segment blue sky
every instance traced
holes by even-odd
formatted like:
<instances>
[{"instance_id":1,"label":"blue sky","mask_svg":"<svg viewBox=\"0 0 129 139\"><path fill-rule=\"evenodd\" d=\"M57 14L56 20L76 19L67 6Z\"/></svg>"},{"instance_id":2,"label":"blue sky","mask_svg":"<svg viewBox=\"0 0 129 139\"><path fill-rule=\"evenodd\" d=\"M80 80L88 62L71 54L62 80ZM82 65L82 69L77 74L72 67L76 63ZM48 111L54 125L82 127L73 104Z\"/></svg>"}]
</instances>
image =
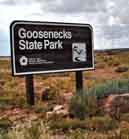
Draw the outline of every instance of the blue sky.
<instances>
[{"instance_id":1,"label":"blue sky","mask_svg":"<svg viewBox=\"0 0 129 139\"><path fill-rule=\"evenodd\" d=\"M35 21L33 20L42 21L49 21L64 22L87 23L91 24L93 26L94 30L95 49L103 49L118 48L129 47L129 13L128 15L129 9L129 1L127 0L73 0L0 0L0 56L3 55L10 55L10 46L9 31L9 27L10 23L14 20L28 20Z\"/></svg>"},{"instance_id":2,"label":"blue sky","mask_svg":"<svg viewBox=\"0 0 129 139\"><path fill-rule=\"evenodd\" d=\"M10 55L10 51L9 44L10 46L9 39L9 35L6 31L2 30L0 30L0 55Z\"/></svg>"}]
</instances>

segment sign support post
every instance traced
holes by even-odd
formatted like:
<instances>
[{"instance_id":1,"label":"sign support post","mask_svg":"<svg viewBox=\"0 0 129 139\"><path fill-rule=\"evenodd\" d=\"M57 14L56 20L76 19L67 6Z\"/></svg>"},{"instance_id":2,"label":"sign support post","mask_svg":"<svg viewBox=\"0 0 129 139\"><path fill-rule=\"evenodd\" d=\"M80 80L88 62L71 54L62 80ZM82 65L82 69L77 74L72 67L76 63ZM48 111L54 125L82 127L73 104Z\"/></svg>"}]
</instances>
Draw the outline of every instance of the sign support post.
<instances>
[{"instance_id":1,"label":"sign support post","mask_svg":"<svg viewBox=\"0 0 129 139\"><path fill-rule=\"evenodd\" d=\"M28 75L24 78L26 78L26 89L27 103L30 105L34 105L35 101L34 96L35 98L34 93L34 86L33 79L33 75Z\"/></svg>"},{"instance_id":2,"label":"sign support post","mask_svg":"<svg viewBox=\"0 0 129 139\"><path fill-rule=\"evenodd\" d=\"M77 94L80 94L80 92L83 88L83 75L82 71L76 71L76 88Z\"/></svg>"}]
</instances>

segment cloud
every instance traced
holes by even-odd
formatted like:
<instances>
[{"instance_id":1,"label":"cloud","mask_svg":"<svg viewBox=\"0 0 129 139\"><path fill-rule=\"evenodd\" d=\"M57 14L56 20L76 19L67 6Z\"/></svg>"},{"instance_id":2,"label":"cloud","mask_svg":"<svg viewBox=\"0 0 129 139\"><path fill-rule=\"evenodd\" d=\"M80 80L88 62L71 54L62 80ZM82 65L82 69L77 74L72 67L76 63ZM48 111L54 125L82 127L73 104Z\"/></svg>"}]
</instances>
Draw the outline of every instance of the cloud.
<instances>
[{"instance_id":1,"label":"cloud","mask_svg":"<svg viewBox=\"0 0 129 139\"><path fill-rule=\"evenodd\" d=\"M74 13L89 12L94 12L98 11L97 12L101 10L101 11L105 11L106 9L106 0L99 0L99 2L95 0L51 0L49 1L40 1L42 4L42 9L46 11L58 13L58 14L65 13L71 13L69 14Z\"/></svg>"},{"instance_id":2,"label":"cloud","mask_svg":"<svg viewBox=\"0 0 129 139\"><path fill-rule=\"evenodd\" d=\"M129 24L129 13L128 15L129 7L129 1L127 0L115 0L111 3L113 3L112 6L111 10L109 12L112 16L113 17L115 22L113 23L118 24Z\"/></svg>"},{"instance_id":3,"label":"cloud","mask_svg":"<svg viewBox=\"0 0 129 139\"><path fill-rule=\"evenodd\" d=\"M66 15L72 18L72 15L79 14L84 15L84 19L85 18L90 14L91 14L95 15L93 18L97 18L97 24L128 24L129 22L129 14L127 14L129 10L129 4L128 0L113 0L115 1L109 0L98 0L100 1L92 0L0 0L0 4L3 5L9 5L13 6L20 5L29 5L29 7L32 3L39 4L40 4L40 8L42 11L42 13L46 13L46 14L50 13L54 14L58 16L59 14ZM97 14L97 17L96 15Z\"/></svg>"},{"instance_id":4,"label":"cloud","mask_svg":"<svg viewBox=\"0 0 129 139\"><path fill-rule=\"evenodd\" d=\"M120 39L124 37L125 37L129 38L129 25L113 25L111 26L102 26L101 28L101 32L103 32L103 36L104 34L105 38L109 39L113 39L111 40L116 39Z\"/></svg>"},{"instance_id":5,"label":"cloud","mask_svg":"<svg viewBox=\"0 0 129 139\"><path fill-rule=\"evenodd\" d=\"M64 13L73 12L71 13L76 12L74 13L79 12L84 12L86 11L91 12L95 12L99 10L105 10L106 4L106 0L99 0L99 2L98 2L95 0L0 0L0 4L9 5L14 5L23 4L34 3L36 2L41 4L43 8L46 8L42 10L44 11L45 10L52 12L61 12L59 13L66 12Z\"/></svg>"},{"instance_id":6,"label":"cloud","mask_svg":"<svg viewBox=\"0 0 129 139\"><path fill-rule=\"evenodd\" d=\"M9 5L7 6L11 5L9 6L19 5L23 5L30 4L34 2L34 0L0 0L0 4L3 5Z\"/></svg>"},{"instance_id":7,"label":"cloud","mask_svg":"<svg viewBox=\"0 0 129 139\"><path fill-rule=\"evenodd\" d=\"M114 25L110 26L105 25L101 26L98 26L96 30L95 31L95 44L97 49L104 49L119 48L129 48L129 25Z\"/></svg>"},{"instance_id":8,"label":"cloud","mask_svg":"<svg viewBox=\"0 0 129 139\"><path fill-rule=\"evenodd\" d=\"M100 1L92 0L48 0L50 1L46 0L42 1L40 0L41 8L43 12L51 12L57 14L57 15L62 14L67 14L67 16L71 16L71 19L73 14L81 14L85 15L84 18L85 18L90 14L91 14L95 15L93 18L97 18L97 24L110 24L108 25L117 24L129 24L129 13L128 15L129 8L129 4L128 0L113 0L115 1L109 0L98 0ZM97 14L97 17L96 15Z\"/></svg>"},{"instance_id":9,"label":"cloud","mask_svg":"<svg viewBox=\"0 0 129 139\"><path fill-rule=\"evenodd\" d=\"M91 24L94 28L95 40L95 48L100 48L101 49L108 48L125 47L129 47L129 13L128 15L129 8L129 4L128 0L98 0L100 1L94 0L0 0L0 10L3 12L0 12L0 46L2 43L2 49L4 49L4 53L7 48L9 53L9 27L10 23L14 20L31 20L44 21L65 22L86 23L87 23Z\"/></svg>"},{"instance_id":10,"label":"cloud","mask_svg":"<svg viewBox=\"0 0 129 139\"><path fill-rule=\"evenodd\" d=\"M82 16L85 23L86 21L91 23L94 24L109 24L109 22L112 12L108 12L113 8L113 3L108 0L99 0L99 2L95 0L1 0L0 4L8 6L16 6L29 5L28 9L33 3L38 4L40 5L39 9L43 12L42 13L37 12L35 15L39 16L38 14L42 15L46 14L49 16L51 13L55 18L62 18L69 19L69 21L76 17L77 17L78 20L80 15L81 19L82 19ZM113 18L115 18L114 15Z\"/></svg>"}]
</instances>

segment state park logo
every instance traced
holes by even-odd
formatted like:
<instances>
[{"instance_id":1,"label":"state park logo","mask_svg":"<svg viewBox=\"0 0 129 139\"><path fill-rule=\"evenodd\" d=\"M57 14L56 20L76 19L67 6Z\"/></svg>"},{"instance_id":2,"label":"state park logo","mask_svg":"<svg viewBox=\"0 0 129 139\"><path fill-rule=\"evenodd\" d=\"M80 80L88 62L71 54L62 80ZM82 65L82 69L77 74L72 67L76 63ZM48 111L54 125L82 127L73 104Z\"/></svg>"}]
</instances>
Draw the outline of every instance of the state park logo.
<instances>
[{"instance_id":1,"label":"state park logo","mask_svg":"<svg viewBox=\"0 0 129 139\"><path fill-rule=\"evenodd\" d=\"M87 61L86 48L86 43L73 43L72 46L73 62L86 62Z\"/></svg>"},{"instance_id":2,"label":"state park logo","mask_svg":"<svg viewBox=\"0 0 129 139\"><path fill-rule=\"evenodd\" d=\"M21 66L27 66L28 64L28 58L26 56L22 56L19 60Z\"/></svg>"}]
</instances>

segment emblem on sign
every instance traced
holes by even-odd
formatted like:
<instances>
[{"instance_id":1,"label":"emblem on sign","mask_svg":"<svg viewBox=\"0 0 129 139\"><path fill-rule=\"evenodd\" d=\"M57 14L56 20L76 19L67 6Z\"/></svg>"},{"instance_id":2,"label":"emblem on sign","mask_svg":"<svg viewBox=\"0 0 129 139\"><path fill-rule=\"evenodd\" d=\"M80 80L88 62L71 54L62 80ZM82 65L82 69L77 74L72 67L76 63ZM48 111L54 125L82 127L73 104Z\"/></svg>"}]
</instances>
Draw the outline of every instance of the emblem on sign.
<instances>
[{"instance_id":1,"label":"emblem on sign","mask_svg":"<svg viewBox=\"0 0 129 139\"><path fill-rule=\"evenodd\" d=\"M73 58L73 62L86 62L87 61L86 50L86 44L84 43L73 43L72 46Z\"/></svg>"},{"instance_id":2,"label":"emblem on sign","mask_svg":"<svg viewBox=\"0 0 129 139\"><path fill-rule=\"evenodd\" d=\"M22 56L19 61L21 66L27 66L28 62L28 60L26 56Z\"/></svg>"}]
</instances>

